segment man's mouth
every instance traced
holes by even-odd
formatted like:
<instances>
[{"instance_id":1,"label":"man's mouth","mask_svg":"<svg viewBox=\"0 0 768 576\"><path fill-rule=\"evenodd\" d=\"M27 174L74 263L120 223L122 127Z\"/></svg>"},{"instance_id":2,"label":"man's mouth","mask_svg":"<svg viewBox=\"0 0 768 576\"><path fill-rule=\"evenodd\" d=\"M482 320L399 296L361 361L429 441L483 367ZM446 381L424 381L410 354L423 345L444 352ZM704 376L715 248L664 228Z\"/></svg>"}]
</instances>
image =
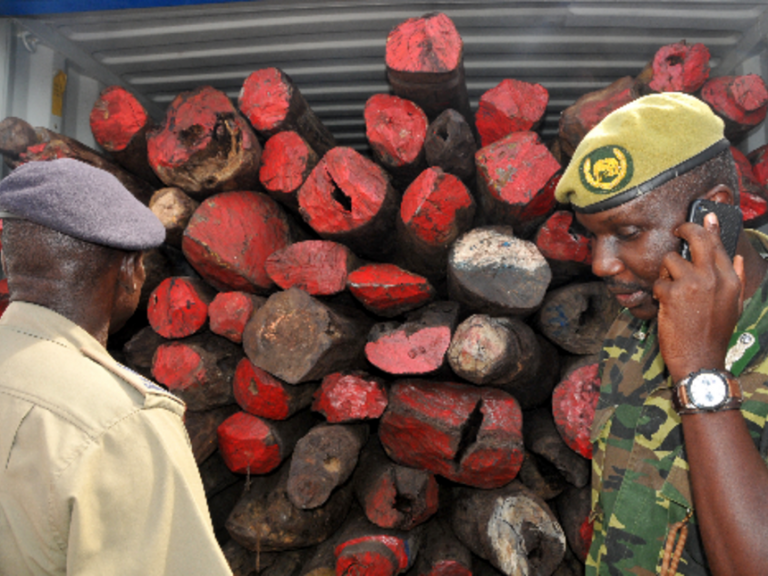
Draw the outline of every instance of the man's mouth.
<instances>
[{"instance_id":1,"label":"man's mouth","mask_svg":"<svg viewBox=\"0 0 768 576\"><path fill-rule=\"evenodd\" d=\"M648 294L645 290L640 289L632 292L625 292L611 291L613 295L621 306L628 308L632 308L640 304Z\"/></svg>"}]
</instances>

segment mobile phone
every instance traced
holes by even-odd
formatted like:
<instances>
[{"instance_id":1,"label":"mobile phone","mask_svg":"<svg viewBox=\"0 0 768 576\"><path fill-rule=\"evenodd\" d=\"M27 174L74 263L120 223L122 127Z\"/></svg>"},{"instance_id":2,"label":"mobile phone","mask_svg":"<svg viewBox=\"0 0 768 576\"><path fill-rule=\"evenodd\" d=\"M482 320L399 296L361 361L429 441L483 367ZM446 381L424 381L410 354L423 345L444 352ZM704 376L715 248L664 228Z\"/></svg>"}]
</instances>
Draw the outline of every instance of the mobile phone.
<instances>
[{"instance_id":1,"label":"mobile phone","mask_svg":"<svg viewBox=\"0 0 768 576\"><path fill-rule=\"evenodd\" d=\"M713 212L717 215L720 229L720 238L731 260L734 258L738 241L743 225L743 217L740 208L736 206L703 199L697 199L691 204L687 221L703 225L704 218L708 213ZM690 252L688 244L683 239L681 250L681 255L690 261Z\"/></svg>"}]
</instances>

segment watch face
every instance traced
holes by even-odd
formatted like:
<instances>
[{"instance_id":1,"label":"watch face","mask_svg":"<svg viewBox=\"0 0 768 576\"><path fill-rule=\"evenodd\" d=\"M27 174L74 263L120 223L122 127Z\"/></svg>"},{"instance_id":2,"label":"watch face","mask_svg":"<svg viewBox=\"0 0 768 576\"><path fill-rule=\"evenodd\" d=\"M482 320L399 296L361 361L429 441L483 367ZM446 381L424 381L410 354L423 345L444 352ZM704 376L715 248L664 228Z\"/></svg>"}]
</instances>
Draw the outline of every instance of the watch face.
<instances>
[{"instance_id":1,"label":"watch face","mask_svg":"<svg viewBox=\"0 0 768 576\"><path fill-rule=\"evenodd\" d=\"M716 374L706 373L695 376L691 381L689 387L689 395L692 403L701 408L712 408L717 406L724 402L728 394L727 384L723 378Z\"/></svg>"}]
</instances>

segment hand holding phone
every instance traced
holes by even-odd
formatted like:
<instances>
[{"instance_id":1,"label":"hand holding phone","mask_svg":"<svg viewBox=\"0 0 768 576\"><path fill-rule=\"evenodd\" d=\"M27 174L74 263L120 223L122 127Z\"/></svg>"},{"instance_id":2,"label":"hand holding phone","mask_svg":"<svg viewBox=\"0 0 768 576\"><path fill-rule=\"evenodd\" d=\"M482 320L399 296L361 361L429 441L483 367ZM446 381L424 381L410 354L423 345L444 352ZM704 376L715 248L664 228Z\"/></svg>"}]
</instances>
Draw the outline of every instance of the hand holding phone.
<instances>
[{"instance_id":1,"label":"hand holding phone","mask_svg":"<svg viewBox=\"0 0 768 576\"><path fill-rule=\"evenodd\" d=\"M735 255L739 237L743 226L743 217L740 208L736 206L703 199L697 199L691 204L687 221L703 225L705 216L710 212L714 212L718 218L721 242L732 261ZM681 255L690 261L691 257L688 244L684 239L681 248Z\"/></svg>"}]
</instances>

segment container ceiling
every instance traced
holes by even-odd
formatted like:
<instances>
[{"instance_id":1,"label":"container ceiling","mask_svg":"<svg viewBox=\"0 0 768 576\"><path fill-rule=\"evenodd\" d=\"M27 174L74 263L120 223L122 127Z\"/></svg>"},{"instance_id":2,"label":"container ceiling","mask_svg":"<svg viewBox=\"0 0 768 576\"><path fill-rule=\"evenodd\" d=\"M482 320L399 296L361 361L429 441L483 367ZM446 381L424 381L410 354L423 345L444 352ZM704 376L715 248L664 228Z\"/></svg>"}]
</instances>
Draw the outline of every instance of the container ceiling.
<instances>
[{"instance_id":1,"label":"container ceiling","mask_svg":"<svg viewBox=\"0 0 768 576\"><path fill-rule=\"evenodd\" d=\"M386 37L393 27L407 19L438 11L451 17L463 41L466 79L473 111L481 95L507 77L544 85L551 97L541 132L546 139L556 132L560 112L585 93L601 88L625 75L636 76L661 46L680 41L706 44L711 54L711 76L734 75L745 61L766 51L768 8L767 2L713 1L536 1L530 2L370 0L319 2L292 0L257 1L38 15L17 18L18 24L66 56L85 73L107 84L121 84L137 95L157 121L162 119L166 105L179 93L206 84L225 92L235 101L245 78L255 70L275 66L286 72L341 145L366 149L363 107L372 94L388 92L384 62Z\"/></svg>"}]
</instances>

